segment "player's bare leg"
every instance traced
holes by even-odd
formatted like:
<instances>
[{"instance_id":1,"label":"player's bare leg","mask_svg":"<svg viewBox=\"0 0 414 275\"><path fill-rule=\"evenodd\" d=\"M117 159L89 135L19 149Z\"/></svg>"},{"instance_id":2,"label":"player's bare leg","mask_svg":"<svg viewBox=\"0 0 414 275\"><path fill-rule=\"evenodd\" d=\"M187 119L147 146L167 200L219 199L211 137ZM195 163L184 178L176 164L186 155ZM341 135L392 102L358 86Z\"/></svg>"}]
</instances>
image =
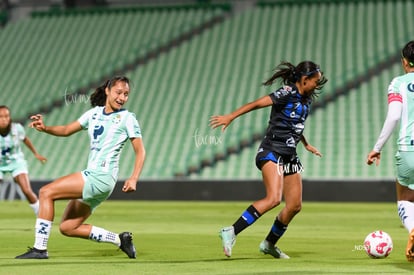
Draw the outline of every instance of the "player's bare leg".
<instances>
[{"instance_id":1,"label":"player's bare leg","mask_svg":"<svg viewBox=\"0 0 414 275\"><path fill-rule=\"evenodd\" d=\"M408 239L406 250L406 257L408 261L413 262L414 262L414 228L410 233Z\"/></svg>"}]
</instances>

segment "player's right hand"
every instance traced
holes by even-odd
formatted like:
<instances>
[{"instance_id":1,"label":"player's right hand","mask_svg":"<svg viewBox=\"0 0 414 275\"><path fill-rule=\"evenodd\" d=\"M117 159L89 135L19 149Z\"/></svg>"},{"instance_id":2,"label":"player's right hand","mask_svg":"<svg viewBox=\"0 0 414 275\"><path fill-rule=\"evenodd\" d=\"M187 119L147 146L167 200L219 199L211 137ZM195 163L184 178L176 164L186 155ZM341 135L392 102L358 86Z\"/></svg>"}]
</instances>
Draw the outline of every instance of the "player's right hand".
<instances>
[{"instance_id":1,"label":"player's right hand","mask_svg":"<svg viewBox=\"0 0 414 275\"><path fill-rule=\"evenodd\" d=\"M43 122L43 118L41 114L37 114L30 117L30 119L33 121L28 125L32 128L34 128L39 131L44 131L45 127L44 123Z\"/></svg>"}]
</instances>

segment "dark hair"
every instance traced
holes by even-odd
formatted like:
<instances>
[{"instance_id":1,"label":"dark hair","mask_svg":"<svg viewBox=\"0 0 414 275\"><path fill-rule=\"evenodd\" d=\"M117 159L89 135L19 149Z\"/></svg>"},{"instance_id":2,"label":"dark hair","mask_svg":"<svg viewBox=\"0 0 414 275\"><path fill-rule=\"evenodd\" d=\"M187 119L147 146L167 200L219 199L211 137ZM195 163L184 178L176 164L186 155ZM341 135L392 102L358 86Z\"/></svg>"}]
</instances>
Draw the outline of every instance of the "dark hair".
<instances>
[{"instance_id":1,"label":"dark hair","mask_svg":"<svg viewBox=\"0 0 414 275\"><path fill-rule=\"evenodd\" d=\"M401 53L403 58L405 58L408 62L410 67L414 67L414 41L409 41L403 48Z\"/></svg>"},{"instance_id":2,"label":"dark hair","mask_svg":"<svg viewBox=\"0 0 414 275\"><path fill-rule=\"evenodd\" d=\"M276 79L280 78L282 83L286 85L292 85L296 83L303 76L311 77L317 73L320 72L322 76L318 83L318 86L315 88L318 90L322 89L324 84L328 81L324 76L318 65L311 61L304 61L295 66L289 62L283 61L274 69L274 73L269 79L262 83L265 86L271 86L276 80Z\"/></svg>"},{"instance_id":3,"label":"dark hair","mask_svg":"<svg viewBox=\"0 0 414 275\"><path fill-rule=\"evenodd\" d=\"M94 94L93 92L90 96L90 102L92 107L99 106L105 106L106 100L106 96L107 98L105 91L106 88L110 89L119 81L125 82L127 85L130 82L128 78L124 76L116 76L108 80L102 85L95 89Z\"/></svg>"},{"instance_id":4,"label":"dark hair","mask_svg":"<svg viewBox=\"0 0 414 275\"><path fill-rule=\"evenodd\" d=\"M9 124L4 131L5 132L1 132L2 135L6 135L10 133L11 130L12 120L10 117L10 122ZM10 113L10 108L9 110L8 106L4 105L0 105L0 109L5 109L9 111Z\"/></svg>"}]
</instances>

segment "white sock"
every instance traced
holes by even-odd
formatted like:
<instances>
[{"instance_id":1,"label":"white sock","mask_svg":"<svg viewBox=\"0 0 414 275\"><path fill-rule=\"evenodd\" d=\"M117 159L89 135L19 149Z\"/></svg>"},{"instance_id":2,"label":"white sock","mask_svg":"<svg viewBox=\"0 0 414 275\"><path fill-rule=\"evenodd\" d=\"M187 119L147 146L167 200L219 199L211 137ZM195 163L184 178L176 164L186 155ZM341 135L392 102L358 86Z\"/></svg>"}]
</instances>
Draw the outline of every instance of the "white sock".
<instances>
[{"instance_id":1,"label":"white sock","mask_svg":"<svg viewBox=\"0 0 414 275\"><path fill-rule=\"evenodd\" d=\"M399 201L397 202L398 208L398 214L405 228L410 232L414 229L414 203L413 203L409 201Z\"/></svg>"},{"instance_id":2,"label":"white sock","mask_svg":"<svg viewBox=\"0 0 414 275\"><path fill-rule=\"evenodd\" d=\"M41 250L46 250L47 248L48 241L50 234L52 225L52 221L51 221L46 220L38 218L36 219L35 232L35 239L34 248Z\"/></svg>"},{"instance_id":3,"label":"white sock","mask_svg":"<svg viewBox=\"0 0 414 275\"><path fill-rule=\"evenodd\" d=\"M29 204L30 206L33 210L36 216L38 215L39 207L39 201L38 199L35 203Z\"/></svg>"},{"instance_id":4,"label":"white sock","mask_svg":"<svg viewBox=\"0 0 414 275\"><path fill-rule=\"evenodd\" d=\"M108 242L113 244L119 247L120 245L120 239L118 234L111 232L99 227L93 226L92 225L92 229L90 233L89 239L93 240L97 242Z\"/></svg>"}]
</instances>

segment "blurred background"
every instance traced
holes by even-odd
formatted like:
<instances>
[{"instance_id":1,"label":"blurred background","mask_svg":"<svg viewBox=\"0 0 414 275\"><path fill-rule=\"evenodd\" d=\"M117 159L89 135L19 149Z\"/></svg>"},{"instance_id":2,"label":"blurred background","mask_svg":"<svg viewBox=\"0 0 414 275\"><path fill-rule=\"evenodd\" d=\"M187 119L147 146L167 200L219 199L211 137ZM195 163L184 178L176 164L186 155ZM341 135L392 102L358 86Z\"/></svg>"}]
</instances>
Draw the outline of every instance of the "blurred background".
<instances>
[{"instance_id":1,"label":"blurred background","mask_svg":"<svg viewBox=\"0 0 414 275\"><path fill-rule=\"evenodd\" d=\"M142 185L135 198L158 199L250 199L262 195L261 174L254 164L255 155L268 123L270 108L254 111L236 120L225 132L209 129L210 115L227 113L276 89L278 85L264 88L261 84L282 60L296 64L304 60L311 60L319 64L329 80L313 105L304 134L310 143L322 152L323 158L314 157L299 144L298 153L304 166L304 199L317 200L394 200L394 175L395 133L384 148L380 166L372 167L365 164L366 156L373 146L380 131L387 112L387 88L393 77L403 74L399 51L414 35L412 24L413 1L396 0L362 1L351 0L209 1L205 0L125 1L120 0L68 1L54 0L47 1L3 0L0 5L0 76L0 103L10 107L13 120L24 125L28 136L41 154L48 158L47 164L41 165L25 147L31 179L35 189L56 178L86 168L89 140L85 131L64 139L40 133L28 127L30 114L43 113L46 125L65 124L74 120L90 108L89 97L95 88L114 75L127 75L131 80L131 93L125 107L136 114L142 129L147 158L141 177ZM124 149L120 165L120 181L129 177L134 159L132 147L128 144Z\"/></svg>"}]
</instances>

